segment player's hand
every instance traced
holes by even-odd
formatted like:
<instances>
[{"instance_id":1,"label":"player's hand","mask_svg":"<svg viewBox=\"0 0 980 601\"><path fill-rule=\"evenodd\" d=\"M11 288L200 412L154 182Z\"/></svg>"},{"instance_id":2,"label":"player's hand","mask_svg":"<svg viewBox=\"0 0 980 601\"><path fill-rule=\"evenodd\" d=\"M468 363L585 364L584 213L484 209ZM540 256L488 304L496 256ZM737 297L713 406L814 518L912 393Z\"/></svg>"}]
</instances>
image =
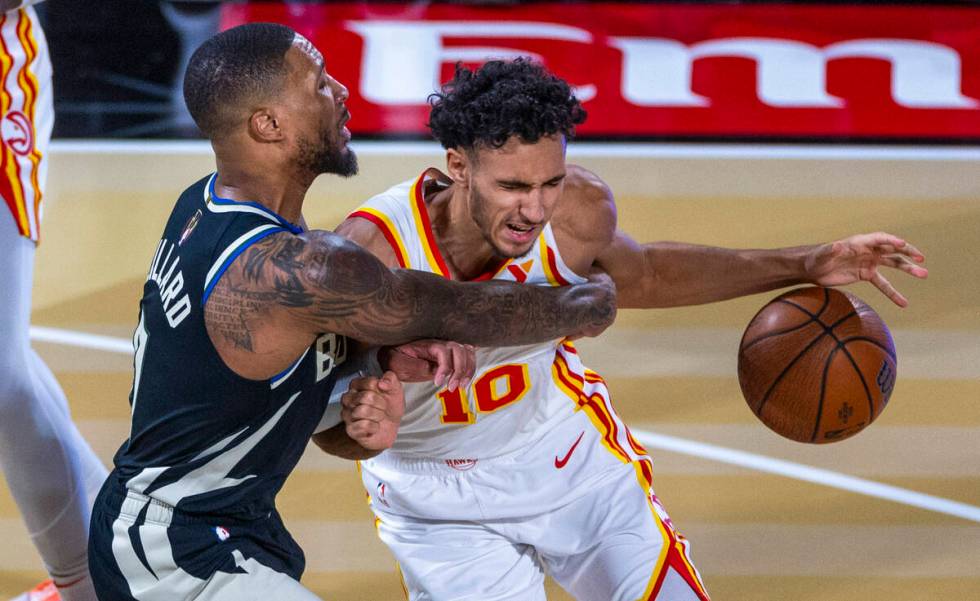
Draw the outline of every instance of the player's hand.
<instances>
[{"instance_id":1,"label":"player's hand","mask_svg":"<svg viewBox=\"0 0 980 601\"><path fill-rule=\"evenodd\" d=\"M450 391L467 386L472 378L476 367L475 350L473 346L435 339L424 339L415 341L395 347L383 347L378 357L383 369L392 370L399 380L406 382L432 381L439 387L446 385Z\"/></svg>"},{"instance_id":2,"label":"player's hand","mask_svg":"<svg viewBox=\"0 0 980 601\"><path fill-rule=\"evenodd\" d=\"M615 320L617 308L616 286L611 276L593 265L588 276L588 282L591 294L595 297L593 301L596 305L605 309L602 318L591 324L575 335L567 337L572 341L582 337L594 337L599 335L607 329Z\"/></svg>"},{"instance_id":3,"label":"player's hand","mask_svg":"<svg viewBox=\"0 0 980 601\"><path fill-rule=\"evenodd\" d=\"M390 448L396 439L398 427L404 412L404 395L402 385L393 372L387 371L380 379L375 377L364 377L351 380L348 391L341 396L341 417L346 425L346 432L349 437L365 449L378 451Z\"/></svg>"},{"instance_id":4,"label":"player's hand","mask_svg":"<svg viewBox=\"0 0 980 601\"><path fill-rule=\"evenodd\" d=\"M857 235L815 247L806 258L805 267L809 281L822 286L838 286L860 281L868 281L900 307L908 306L908 300L898 292L881 272L880 267L890 267L921 279L927 278L928 270L920 265L925 261L924 255L915 247L901 238L884 232Z\"/></svg>"}]
</instances>

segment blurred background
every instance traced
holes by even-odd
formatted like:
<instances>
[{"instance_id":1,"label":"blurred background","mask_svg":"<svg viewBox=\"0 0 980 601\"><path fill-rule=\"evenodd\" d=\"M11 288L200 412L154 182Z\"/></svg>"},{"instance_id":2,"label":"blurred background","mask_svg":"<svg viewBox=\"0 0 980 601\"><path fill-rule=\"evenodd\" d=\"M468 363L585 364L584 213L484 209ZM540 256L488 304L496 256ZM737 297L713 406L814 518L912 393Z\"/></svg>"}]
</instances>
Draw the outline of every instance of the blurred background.
<instances>
[{"instance_id":1,"label":"blurred background","mask_svg":"<svg viewBox=\"0 0 980 601\"><path fill-rule=\"evenodd\" d=\"M34 295L35 346L65 386L78 426L106 462L129 433L127 396L132 380L131 338L146 268L174 200L185 187L215 168L211 154L184 109L179 84L192 49L218 30L251 21L285 22L311 39L324 52L328 71L347 86L361 174L349 180L321 177L308 196L306 218L313 227L331 228L366 198L445 160L426 132L427 95L449 77L456 61L475 66L492 57L534 56L574 86L590 116L569 148L569 160L598 172L616 192L621 228L642 241L662 239L749 248L817 243L862 231L886 230L907 237L927 254L929 280L891 276L912 304L901 311L867 284L850 287L881 314L894 333L899 358L898 381L888 408L875 424L855 438L824 447L791 443L764 429L742 401L734 369L742 328L774 293L685 309L621 312L616 325L600 338L581 343L584 360L608 379L616 408L633 430L791 462L790 477L723 459L647 435L655 462L654 485L679 530L691 538L695 560L715 600L980 600L980 77L980 6L971 2L461 2L188 2L48 0L38 5L54 61L56 121ZM281 512L307 553L307 584L327 600L404 599L393 559L377 538L353 465L310 450L280 497ZM27 589L43 575L10 496L0 486L0 597ZM903 491L891 499L804 480L801 465L890 485ZM570 598L549 582L549 599ZM919 493L954 503L920 502Z\"/></svg>"}]
</instances>

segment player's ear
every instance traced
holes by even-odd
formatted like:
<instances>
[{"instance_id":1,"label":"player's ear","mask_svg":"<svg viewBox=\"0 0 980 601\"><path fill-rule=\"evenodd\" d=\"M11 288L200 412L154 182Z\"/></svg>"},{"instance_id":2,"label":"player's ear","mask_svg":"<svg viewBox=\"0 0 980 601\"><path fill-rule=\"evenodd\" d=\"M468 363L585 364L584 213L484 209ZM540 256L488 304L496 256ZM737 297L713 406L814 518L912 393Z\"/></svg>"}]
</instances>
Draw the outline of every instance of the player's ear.
<instances>
[{"instance_id":1,"label":"player's ear","mask_svg":"<svg viewBox=\"0 0 980 601\"><path fill-rule=\"evenodd\" d=\"M467 187L470 171L470 157L467 153L456 148L451 148L447 150L447 158L446 156L448 174L457 186Z\"/></svg>"},{"instance_id":2,"label":"player's ear","mask_svg":"<svg viewBox=\"0 0 980 601\"><path fill-rule=\"evenodd\" d=\"M283 139L283 133L281 120L277 116L274 110L267 108L260 108L252 113L249 119L249 135L258 142L275 142Z\"/></svg>"}]
</instances>

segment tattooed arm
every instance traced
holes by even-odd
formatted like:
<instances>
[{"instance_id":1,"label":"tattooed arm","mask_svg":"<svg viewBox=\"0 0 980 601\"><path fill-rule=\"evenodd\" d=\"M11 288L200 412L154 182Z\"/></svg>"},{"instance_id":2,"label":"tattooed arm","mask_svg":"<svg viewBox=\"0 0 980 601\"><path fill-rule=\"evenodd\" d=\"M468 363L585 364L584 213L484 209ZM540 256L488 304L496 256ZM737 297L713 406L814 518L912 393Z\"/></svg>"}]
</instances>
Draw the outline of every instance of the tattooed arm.
<instances>
[{"instance_id":1,"label":"tattooed arm","mask_svg":"<svg viewBox=\"0 0 980 601\"><path fill-rule=\"evenodd\" d=\"M213 341L252 352L261 352L255 337L269 328L301 335L307 345L315 333L330 332L346 335L371 345L393 345L419 338L442 338L475 345L499 346L526 344L571 335L594 335L604 330L615 318L615 294L611 280L603 276L587 284L558 288L534 287L499 281L475 283L454 282L436 275L410 270L390 270L366 250L347 240L327 231L313 231L298 235L280 233L261 240L239 257L218 283L206 306L206 319Z\"/></svg>"}]
</instances>

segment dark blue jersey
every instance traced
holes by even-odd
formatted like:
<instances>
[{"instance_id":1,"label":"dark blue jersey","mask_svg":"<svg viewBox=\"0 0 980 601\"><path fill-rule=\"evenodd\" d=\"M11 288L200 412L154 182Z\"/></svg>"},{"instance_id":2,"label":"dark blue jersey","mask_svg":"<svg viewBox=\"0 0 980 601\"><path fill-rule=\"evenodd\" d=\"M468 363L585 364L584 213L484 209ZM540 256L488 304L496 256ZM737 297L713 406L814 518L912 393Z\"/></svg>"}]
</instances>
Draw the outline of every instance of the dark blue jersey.
<instances>
[{"instance_id":1,"label":"dark blue jersey","mask_svg":"<svg viewBox=\"0 0 980 601\"><path fill-rule=\"evenodd\" d=\"M323 333L287 370L268 380L248 380L230 370L217 353L205 329L204 306L212 290L230 264L251 245L269 235L284 232L299 233L300 229L257 203L231 201L214 195L214 175L196 183L180 195L152 260L140 305L139 323L134 334L134 381L131 393L132 423L130 437L117 452L109 486L145 494L190 514L251 519L267 516L274 510L274 497L299 459L322 417L337 377L337 367L347 359L347 340L341 336Z\"/></svg>"}]
</instances>

